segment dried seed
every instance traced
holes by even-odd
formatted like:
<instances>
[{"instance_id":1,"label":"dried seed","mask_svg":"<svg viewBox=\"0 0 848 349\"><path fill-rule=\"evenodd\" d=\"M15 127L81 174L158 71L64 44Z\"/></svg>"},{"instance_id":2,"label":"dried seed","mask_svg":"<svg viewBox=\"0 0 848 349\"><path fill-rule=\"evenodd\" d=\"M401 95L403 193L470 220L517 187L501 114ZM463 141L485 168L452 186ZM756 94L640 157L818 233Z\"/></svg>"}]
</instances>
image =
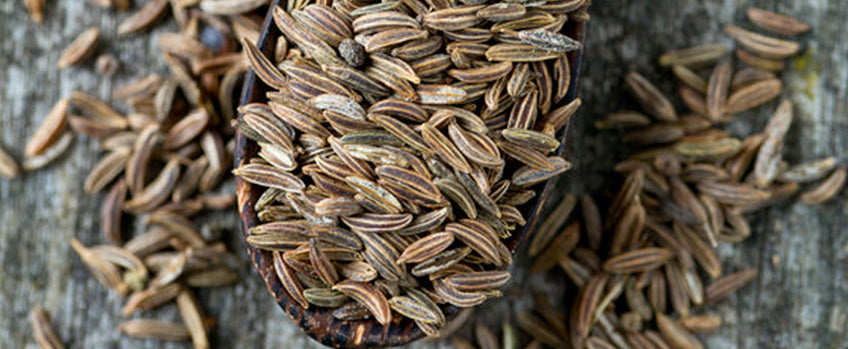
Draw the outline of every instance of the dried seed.
<instances>
[{"instance_id":1,"label":"dried seed","mask_svg":"<svg viewBox=\"0 0 848 349\"><path fill-rule=\"evenodd\" d=\"M380 290L373 285L354 281L346 280L334 285L332 288L346 294L370 310L372 314L379 323L385 326L390 322L392 317L389 302Z\"/></svg>"},{"instance_id":2,"label":"dried seed","mask_svg":"<svg viewBox=\"0 0 848 349\"><path fill-rule=\"evenodd\" d=\"M488 48L485 53L485 57L490 61L501 62L533 62L550 60L558 58L560 53L554 52L529 44L508 44L504 43L494 45Z\"/></svg>"},{"instance_id":3,"label":"dried seed","mask_svg":"<svg viewBox=\"0 0 848 349\"><path fill-rule=\"evenodd\" d=\"M845 167L839 167L829 176L825 179L817 186L809 191L802 194L800 198L802 202L812 205L821 204L835 197L845 184L846 176L846 171Z\"/></svg>"},{"instance_id":4,"label":"dried seed","mask_svg":"<svg viewBox=\"0 0 848 349\"><path fill-rule=\"evenodd\" d=\"M726 183L710 182L696 184L698 189L702 193L715 197L716 200L724 204L735 205L743 205L754 204L767 199L770 197L770 193L766 191L754 188L753 186L745 184Z\"/></svg>"},{"instance_id":5,"label":"dried seed","mask_svg":"<svg viewBox=\"0 0 848 349\"><path fill-rule=\"evenodd\" d=\"M726 45L722 44L706 44L708 45L697 46L665 53L659 57L659 63L661 66L668 67L675 65L680 65L688 67L700 67L717 61L726 56L728 52Z\"/></svg>"},{"instance_id":6,"label":"dried seed","mask_svg":"<svg viewBox=\"0 0 848 349\"><path fill-rule=\"evenodd\" d=\"M661 121L673 122L677 120L677 115L673 107L667 98L650 82L642 76L635 72L627 73L626 82L628 87L633 95L642 107L652 116Z\"/></svg>"},{"instance_id":7,"label":"dried seed","mask_svg":"<svg viewBox=\"0 0 848 349\"><path fill-rule=\"evenodd\" d=\"M284 77L276 66L252 43L248 39L243 39L242 44L245 48L244 52L250 63L252 69L260 79L271 87L281 89L286 87L288 80Z\"/></svg>"},{"instance_id":8,"label":"dried seed","mask_svg":"<svg viewBox=\"0 0 848 349\"><path fill-rule=\"evenodd\" d=\"M339 307L347 303L350 299L348 296L336 290L325 288L311 288L304 290L304 297L312 304L320 307L331 308Z\"/></svg>"},{"instance_id":9,"label":"dried seed","mask_svg":"<svg viewBox=\"0 0 848 349\"><path fill-rule=\"evenodd\" d=\"M303 295L303 287L295 276L294 272L284 261L281 252L273 252L273 262L275 271L278 278L289 296L303 308L307 310L309 303Z\"/></svg>"},{"instance_id":10,"label":"dried seed","mask_svg":"<svg viewBox=\"0 0 848 349\"><path fill-rule=\"evenodd\" d=\"M501 296L500 291L470 292L466 292L460 291L447 284L442 280L436 280L434 283L434 288L437 294L443 298L448 303L461 308L468 308L476 306L486 301L487 299Z\"/></svg>"},{"instance_id":11,"label":"dried seed","mask_svg":"<svg viewBox=\"0 0 848 349\"><path fill-rule=\"evenodd\" d=\"M391 309L408 318L418 321L429 323L437 323L439 320L439 315L430 308L410 297L402 296L397 296L387 300Z\"/></svg>"},{"instance_id":12,"label":"dried seed","mask_svg":"<svg viewBox=\"0 0 848 349\"><path fill-rule=\"evenodd\" d=\"M131 337L146 339L152 339L170 341L183 341L190 338L189 330L184 324L150 319L143 319L142 318L129 320L118 325L118 330Z\"/></svg>"},{"instance_id":13,"label":"dried seed","mask_svg":"<svg viewBox=\"0 0 848 349\"><path fill-rule=\"evenodd\" d=\"M78 240L74 238L70 242L71 246L99 282L108 288L112 289L124 295L129 289L128 285L123 282L121 275L116 265L110 262L81 244Z\"/></svg>"},{"instance_id":14,"label":"dried seed","mask_svg":"<svg viewBox=\"0 0 848 349\"><path fill-rule=\"evenodd\" d=\"M166 165L155 179L137 193L133 194L132 198L124 203L124 209L130 212L138 213L151 211L165 202L171 195L171 193L179 178L180 172L180 166L177 158L172 158Z\"/></svg>"},{"instance_id":15,"label":"dried seed","mask_svg":"<svg viewBox=\"0 0 848 349\"><path fill-rule=\"evenodd\" d=\"M543 49L559 53L579 50L583 47L581 43L565 35L542 29L537 29L533 30L524 30L518 32L518 37L521 42Z\"/></svg>"},{"instance_id":16,"label":"dried seed","mask_svg":"<svg viewBox=\"0 0 848 349\"><path fill-rule=\"evenodd\" d=\"M130 315L139 310L147 310L152 309L173 301L180 292L182 287L179 283L171 283L163 286L149 288L145 290L133 293L128 299L122 311L123 315Z\"/></svg>"},{"instance_id":17,"label":"dried seed","mask_svg":"<svg viewBox=\"0 0 848 349\"><path fill-rule=\"evenodd\" d=\"M46 166L56 160L69 149L71 144L74 140L74 134L69 132L65 132L60 135L56 141L42 152L42 154L31 157L25 158L21 167L26 171L32 171L40 168Z\"/></svg>"},{"instance_id":18,"label":"dried seed","mask_svg":"<svg viewBox=\"0 0 848 349\"><path fill-rule=\"evenodd\" d=\"M437 255L442 252L453 243L454 237L452 234L445 232L431 234L426 237L420 239L407 247L400 256L397 261L397 263L417 263L425 261Z\"/></svg>"},{"instance_id":19,"label":"dried seed","mask_svg":"<svg viewBox=\"0 0 848 349\"><path fill-rule=\"evenodd\" d=\"M517 186L531 186L545 181L571 169L572 165L566 160L558 156L548 157L549 162L553 165L553 170L542 171L534 169L528 166L523 167L514 172L512 179L512 183Z\"/></svg>"},{"instance_id":20,"label":"dried seed","mask_svg":"<svg viewBox=\"0 0 848 349\"><path fill-rule=\"evenodd\" d=\"M508 282L511 276L509 272L505 271L488 271L484 272L457 273L446 277L443 279L448 285L461 291L481 291L499 288Z\"/></svg>"},{"instance_id":21,"label":"dried seed","mask_svg":"<svg viewBox=\"0 0 848 349\"><path fill-rule=\"evenodd\" d=\"M599 120L595 121L594 126L599 129L623 128L640 127L651 125L651 120L646 116L638 112L630 111L621 111L608 114Z\"/></svg>"},{"instance_id":22,"label":"dried seed","mask_svg":"<svg viewBox=\"0 0 848 349\"><path fill-rule=\"evenodd\" d=\"M741 88L735 91L728 97L723 109L728 114L732 115L761 105L779 96L783 88L782 82L777 79L769 79L756 82Z\"/></svg>"},{"instance_id":23,"label":"dried seed","mask_svg":"<svg viewBox=\"0 0 848 349\"><path fill-rule=\"evenodd\" d=\"M796 165L789 169L780 173L777 179L783 182L805 183L815 181L825 177L829 173L836 167L837 163L836 159L832 157L822 159Z\"/></svg>"},{"instance_id":24,"label":"dried seed","mask_svg":"<svg viewBox=\"0 0 848 349\"><path fill-rule=\"evenodd\" d=\"M18 174L20 170L18 165L14 159L7 153L5 149L0 148L0 174L8 179L15 178Z\"/></svg>"},{"instance_id":25,"label":"dried seed","mask_svg":"<svg viewBox=\"0 0 848 349\"><path fill-rule=\"evenodd\" d=\"M749 52L743 49L736 49L735 55L739 60L752 67L760 69L771 72L779 72L785 70L785 65L784 61L765 58L760 57Z\"/></svg>"},{"instance_id":26,"label":"dried seed","mask_svg":"<svg viewBox=\"0 0 848 349\"><path fill-rule=\"evenodd\" d=\"M757 8L750 8L747 12L747 17L757 26L763 29L777 34L789 36L795 36L807 32L812 28L809 25L798 20L787 16L778 14L765 10Z\"/></svg>"},{"instance_id":27,"label":"dried seed","mask_svg":"<svg viewBox=\"0 0 848 349\"><path fill-rule=\"evenodd\" d=\"M559 335L545 323L545 321L528 312L519 312L517 316L517 326L535 338L537 342L534 343L542 343L557 348L567 346L563 341L563 337ZM537 346L541 348L541 345Z\"/></svg>"},{"instance_id":28,"label":"dried seed","mask_svg":"<svg viewBox=\"0 0 848 349\"><path fill-rule=\"evenodd\" d=\"M716 66L710 77L706 93L706 100L708 115L714 122L718 121L722 116L724 112L724 108L733 74L733 68L730 61L726 61Z\"/></svg>"},{"instance_id":29,"label":"dried seed","mask_svg":"<svg viewBox=\"0 0 848 349\"><path fill-rule=\"evenodd\" d=\"M287 172L283 171L271 166L256 164L246 164L232 171L234 174L251 183L268 187L280 189L289 192L296 193L305 189L305 184L298 178Z\"/></svg>"},{"instance_id":30,"label":"dried seed","mask_svg":"<svg viewBox=\"0 0 848 349\"><path fill-rule=\"evenodd\" d=\"M713 331L717 329L721 326L722 321L720 316L707 314L708 315L695 315L681 318L680 321L681 325L687 329L692 332L709 332Z\"/></svg>"},{"instance_id":31,"label":"dried seed","mask_svg":"<svg viewBox=\"0 0 848 349\"><path fill-rule=\"evenodd\" d=\"M32 329L34 338L41 348L46 349L64 349L64 346L54 331L50 323L50 315L40 306L36 305L30 312L30 322Z\"/></svg>"},{"instance_id":32,"label":"dried seed","mask_svg":"<svg viewBox=\"0 0 848 349\"><path fill-rule=\"evenodd\" d=\"M700 341L676 320L670 319L665 314L657 313L657 325L664 339L672 346L676 348L685 348L689 349L704 348Z\"/></svg>"},{"instance_id":33,"label":"dried seed","mask_svg":"<svg viewBox=\"0 0 848 349\"><path fill-rule=\"evenodd\" d=\"M67 124L67 114L70 103L70 99L62 99L54 105L40 125L30 138L26 145L25 154L27 157L31 157L42 154L48 148L56 142L59 137L63 134Z\"/></svg>"},{"instance_id":34,"label":"dried seed","mask_svg":"<svg viewBox=\"0 0 848 349\"><path fill-rule=\"evenodd\" d=\"M765 58L784 59L796 54L800 51L801 47L798 42L774 38L749 31L733 25L726 25L724 28L725 33L737 41L743 47L752 52Z\"/></svg>"},{"instance_id":35,"label":"dried seed","mask_svg":"<svg viewBox=\"0 0 848 349\"><path fill-rule=\"evenodd\" d=\"M685 66L681 65L672 65L672 71L676 78L682 83L701 93L706 94L708 89L708 82L703 79L700 75L691 70Z\"/></svg>"},{"instance_id":36,"label":"dried seed","mask_svg":"<svg viewBox=\"0 0 848 349\"><path fill-rule=\"evenodd\" d=\"M400 254L387 240L380 236L372 233L357 233L362 241L365 248L363 256L368 263L377 270L380 275L384 278L392 281L401 279L406 273L405 266L396 262Z\"/></svg>"},{"instance_id":37,"label":"dried seed","mask_svg":"<svg viewBox=\"0 0 848 349\"><path fill-rule=\"evenodd\" d=\"M98 28L92 27L80 33L67 47L61 54L57 62L57 67L61 69L81 63L82 61L91 56L96 49L99 42L100 32Z\"/></svg>"},{"instance_id":38,"label":"dried seed","mask_svg":"<svg viewBox=\"0 0 848 349\"><path fill-rule=\"evenodd\" d=\"M567 194L538 227L535 231L531 239L530 246L527 253L531 256L537 255L554 240L560 230L564 225L577 203L577 197L573 194Z\"/></svg>"},{"instance_id":39,"label":"dried seed","mask_svg":"<svg viewBox=\"0 0 848 349\"><path fill-rule=\"evenodd\" d=\"M209 348L210 346L203 320L203 314L202 314L194 294L191 291L183 289L176 298L176 302L180 312L183 322L189 333L195 348Z\"/></svg>"},{"instance_id":40,"label":"dried seed","mask_svg":"<svg viewBox=\"0 0 848 349\"><path fill-rule=\"evenodd\" d=\"M665 264L673 255L670 250L662 248L643 248L618 255L611 258L606 261L603 266L605 270L611 273L632 273L645 271L653 269Z\"/></svg>"}]
</instances>

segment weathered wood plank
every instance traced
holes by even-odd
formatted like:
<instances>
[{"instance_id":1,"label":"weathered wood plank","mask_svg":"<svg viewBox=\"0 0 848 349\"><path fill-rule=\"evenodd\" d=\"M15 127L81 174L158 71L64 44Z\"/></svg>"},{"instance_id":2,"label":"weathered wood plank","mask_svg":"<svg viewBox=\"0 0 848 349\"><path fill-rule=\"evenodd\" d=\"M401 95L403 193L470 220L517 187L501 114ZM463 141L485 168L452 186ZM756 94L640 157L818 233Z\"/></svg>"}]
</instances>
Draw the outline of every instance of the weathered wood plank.
<instances>
[{"instance_id":1,"label":"weathered wood plank","mask_svg":"<svg viewBox=\"0 0 848 349\"><path fill-rule=\"evenodd\" d=\"M590 118L633 104L622 92L620 79L628 69L636 69L655 79L665 74L653 61L664 50L718 40L729 42L721 33L721 25L744 19L744 10L752 5L794 14L814 25L814 36L807 39L813 52L805 61L794 61L786 78L800 111L789 137L789 160L797 162L829 155L846 157L846 91L848 87L848 23L844 20L848 1L704 1L690 0L624 1L596 0L589 29L588 61L584 69L581 92L587 104L572 129L571 153L577 169L561 181L562 188L603 191L613 163L622 157L621 149L614 147L614 134L593 131ZM10 181L0 180L0 305L0 348L35 348L25 317L33 304L42 304L52 313L57 333L72 348L183 348L187 345L128 339L114 331L120 320L120 297L103 289L85 270L66 242L74 235L85 243L101 242L96 220L99 198L83 195L81 187L87 169L95 162L98 152L95 142L79 137L64 159L46 169ZM721 246L727 271L752 265L762 272L757 283L710 310L726 318L722 330L704 338L712 348L844 348L848 303L843 300L848 292L848 237L843 231L848 222L845 195L838 202L814 209L799 203L786 204L755 215L754 236L740 246ZM78 88L108 99L110 89L148 72L151 66L164 71L155 49L155 35L137 35L118 41L113 33L118 20L128 14L96 9L81 2L52 1L43 25L35 25L26 18L22 1L4 1L0 3L0 113L0 143L18 157L23 153L23 143L55 100ZM237 286L201 292L200 297L217 321L213 342L221 348L313 348L318 346L302 336L275 306L262 285L245 263L244 280ZM99 26L106 36L101 51L115 53L124 65L114 80L97 77L89 65L58 72L53 67L62 47L80 31L91 26ZM236 226L233 215L216 217L212 230L226 236L230 245L241 252L241 244L231 230ZM482 319L509 312L510 303L501 300L477 312ZM549 283L519 273L515 283L544 287ZM151 314L177 320L175 306ZM755 128L762 127L767 113L749 116ZM510 291L507 297L523 307L527 297L517 301ZM447 345L415 344L416 348L435 348ZM553 300L562 301L558 291ZM671 84L661 86L671 92Z\"/></svg>"}]
</instances>

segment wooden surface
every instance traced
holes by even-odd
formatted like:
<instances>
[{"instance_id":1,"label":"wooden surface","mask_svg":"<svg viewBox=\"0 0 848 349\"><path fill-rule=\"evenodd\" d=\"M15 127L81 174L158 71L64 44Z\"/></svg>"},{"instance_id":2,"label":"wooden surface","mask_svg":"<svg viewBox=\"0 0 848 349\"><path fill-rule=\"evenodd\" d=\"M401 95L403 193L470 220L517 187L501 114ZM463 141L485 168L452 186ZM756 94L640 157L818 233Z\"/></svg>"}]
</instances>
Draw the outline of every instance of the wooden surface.
<instances>
[{"instance_id":1,"label":"wooden surface","mask_svg":"<svg viewBox=\"0 0 848 349\"><path fill-rule=\"evenodd\" d=\"M783 78L798 109L787 147L789 161L796 162L831 155L846 159L848 80L848 0L814 1L770 0L754 1L684 0L594 0L581 92L586 105L572 128L570 147L576 170L560 181L562 190L605 191L613 163L622 156L613 134L594 131L590 126L591 118L634 103L622 94L621 78L628 69L635 69L656 80L669 74L655 65L655 56L668 49L718 40L730 43L720 32L723 24L743 21L746 8L756 6L790 13L813 24L815 34L804 39L810 49L805 59L793 61ZM11 181L0 181L0 348L35 348L26 318L31 305L42 304L53 316L54 327L69 348L184 348L188 345L129 339L116 333L122 299L95 282L66 243L74 235L87 245L101 241L96 215L100 198L84 195L81 188L85 175L99 154L94 141L78 137L64 158L49 167ZM741 245L720 247L726 271L750 265L762 272L755 284L709 310L725 317L725 325L718 332L702 337L710 348L848 348L845 335L848 310L846 272L848 268L847 195L841 194L836 202L817 208L791 202L754 215L753 236ZM34 25L25 15L23 1L0 1L0 138L0 144L20 159L24 141L56 100L78 89L107 98L112 88L156 69L163 73L153 35L139 35L117 41L113 28L126 14L93 8L82 1L50 1L44 24ZM221 348L315 348L279 310L245 260L242 282L236 286L204 291L198 296L217 321L212 343ZM100 52L114 52L122 62L121 72L113 80L96 76L90 64L59 72L53 67L62 48L79 32L90 26L99 26L106 36ZM240 254L243 249L237 239L235 214L212 216L203 232L224 238ZM487 304L477 317L492 318L530 304L515 285L503 300ZM525 263L519 263L515 284L549 289L558 284L520 273ZM732 127L739 132L762 127L767 113L746 116ZM144 315L179 320L175 306ZM418 343L413 348L442 348L448 345ZM154 33L172 29L166 19ZM551 299L561 302L562 292L556 291ZM671 84L660 86L670 92Z\"/></svg>"}]
</instances>

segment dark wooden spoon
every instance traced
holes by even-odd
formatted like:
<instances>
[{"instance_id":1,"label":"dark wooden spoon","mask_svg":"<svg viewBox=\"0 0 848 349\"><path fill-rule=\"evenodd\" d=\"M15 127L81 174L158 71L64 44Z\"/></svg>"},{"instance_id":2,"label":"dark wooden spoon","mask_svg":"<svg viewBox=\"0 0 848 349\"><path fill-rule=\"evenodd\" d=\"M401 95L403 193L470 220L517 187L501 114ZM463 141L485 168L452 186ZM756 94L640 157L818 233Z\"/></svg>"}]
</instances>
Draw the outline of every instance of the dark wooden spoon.
<instances>
[{"instance_id":1,"label":"dark wooden spoon","mask_svg":"<svg viewBox=\"0 0 848 349\"><path fill-rule=\"evenodd\" d=\"M301 328L306 334L325 345L338 348L366 348L396 346L403 345L420 338L424 335L412 321L405 318L393 321L389 326L383 326L375 321L340 321L333 318L331 309L315 307L305 309L289 297L275 273L272 254L245 243L246 248L255 269L264 281L269 291L279 305ZM242 223L243 238L245 238L249 229L259 223L254 207L264 189L236 178L236 186L239 212ZM534 187L537 191L543 186L541 193L532 202L522 206L521 211L529 224L504 242L513 253L539 219L538 214L551 194L554 184L554 180ZM270 89L250 70L246 75L240 103L242 105L257 102L267 102L265 95ZM268 12L257 46L268 57L273 57L275 44L281 33L272 20L272 11ZM235 160L236 167L248 162L257 155L259 147L239 132L236 137ZM567 103L576 98L577 83L583 49L569 54L569 59L571 66L572 80L569 92L560 105ZM584 24L568 21L563 29L563 33L583 43ZM443 306L443 312L448 319L455 317L459 309L453 306ZM559 156L565 152L565 137L568 126L557 134L563 145L556 151ZM271 8L283 4L283 0L274 0Z\"/></svg>"}]
</instances>

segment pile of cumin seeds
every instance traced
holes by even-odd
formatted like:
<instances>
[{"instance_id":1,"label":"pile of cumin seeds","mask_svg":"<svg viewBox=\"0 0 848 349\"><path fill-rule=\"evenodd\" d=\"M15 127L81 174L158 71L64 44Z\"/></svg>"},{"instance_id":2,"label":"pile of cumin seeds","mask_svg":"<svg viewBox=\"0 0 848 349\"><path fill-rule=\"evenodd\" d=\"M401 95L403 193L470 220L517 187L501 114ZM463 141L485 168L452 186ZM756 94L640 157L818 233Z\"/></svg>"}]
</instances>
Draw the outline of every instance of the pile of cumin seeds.
<instances>
[{"instance_id":1,"label":"pile of cumin seeds","mask_svg":"<svg viewBox=\"0 0 848 349\"><path fill-rule=\"evenodd\" d=\"M176 341L191 340L195 348L209 348L212 319L205 315L196 295L199 289L230 285L240 280L239 269L245 265L220 240L220 223L211 222L210 212L227 212L235 223L233 184L231 175L234 131L230 124L235 112L234 100L241 89L241 80L249 65L241 50L241 40L254 42L258 39L266 10L265 2L219 1L185 2L151 0L114 28L120 36L139 34L153 26L166 13L172 13L179 31L158 34L157 43L170 73L163 75L152 73L113 91L112 99L126 106L117 108L94 96L78 91L56 103L26 144L24 170L36 170L60 159L76 135L97 139L104 153L81 185L87 194L102 195L99 223L103 238L97 245L86 246L74 238L69 244L98 281L127 299L121 315L134 318L117 326L118 330L131 337ZM57 66L70 69L85 69L84 63L98 51L101 28L85 29L61 54ZM51 329L42 309L34 307L32 325L35 338L43 348L62 348L62 343ZM179 311L180 321L154 319L156 309L174 305ZM104 52L105 62L94 67L108 78L119 63ZM0 175L16 174L16 166L0 151ZM124 9L127 1L97 1L99 6L112 6ZM39 1L31 1L31 8L38 9Z\"/></svg>"},{"instance_id":2,"label":"pile of cumin seeds","mask_svg":"<svg viewBox=\"0 0 848 349\"><path fill-rule=\"evenodd\" d=\"M751 30L739 37L737 28L729 31L747 53L732 55L725 44L711 44L670 52L660 57L660 65L671 69L672 76L679 82L679 96L689 110L678 114L671 99L643 77L633 72L624 78L641 110L620 111L596 120L596 128L620 130L622 142L635 151L615 168L625 177L615 183L612 197L566 194L530 238L528 254L534 258L529 270L546 279L567 278L566 303L552 304L545 295L534 295L532 308L514 304L516 315L503 318L501 329L475 324L472 339L452 338L455 348L704 348L696 335L712 331L722 326L722 318L708 308L755 279L758 271L748 268L727 272L713 248L718 244L740 242L751 234L747 214L796 197L809 204L828 202L843 188L845 166L829 157L806 164L788 165L783 159L784 140L792 121L792 102L777 100L784 90L779 74L783 71L785 59L800 52L801 44L783 36L772 38ZM810 28L797 20L756 9L749 11L750 22L773 35L800 34ZM756 110L774 110L762 132L735 137L723 128L725 123L740 121L734 115Z\"/></svg>"},{"instance_id":3,"label":"pile of cumin seeds","mask_svg":"<svg viewBox=\"0 0 848 349\"><path fill-rule=\"evenodd\" d=\"M246 240L251 246L272 252L276 274L287 293L301 306L331 308L339 321L372 319L383 325L411 318L427 336L436 336L446 321L439 304L470 308L501 294L498 288L509 281L512 256L503 241L527 223L519 208L535 197L534 186L568 170L571 165L553 152L561 146L555 136L581 104L579 100L561 106L569 87L571 73L566 53L580 49L580 43L560 33L567 21L586 20L589 1L579 0L526 4L478 1L473 3L409 1L372 4L338 1L330 5L306 1L289 3L287 8L273 8L274 22L282 33L271 60L246 41L246 53L257 76L275 91L267 93L268 101L241 106L238 128L261 148L257 157L247 160L233 172L247 182L266 188L254 208L261 223L250 229Z\"/></svg>"}]
</instances>

